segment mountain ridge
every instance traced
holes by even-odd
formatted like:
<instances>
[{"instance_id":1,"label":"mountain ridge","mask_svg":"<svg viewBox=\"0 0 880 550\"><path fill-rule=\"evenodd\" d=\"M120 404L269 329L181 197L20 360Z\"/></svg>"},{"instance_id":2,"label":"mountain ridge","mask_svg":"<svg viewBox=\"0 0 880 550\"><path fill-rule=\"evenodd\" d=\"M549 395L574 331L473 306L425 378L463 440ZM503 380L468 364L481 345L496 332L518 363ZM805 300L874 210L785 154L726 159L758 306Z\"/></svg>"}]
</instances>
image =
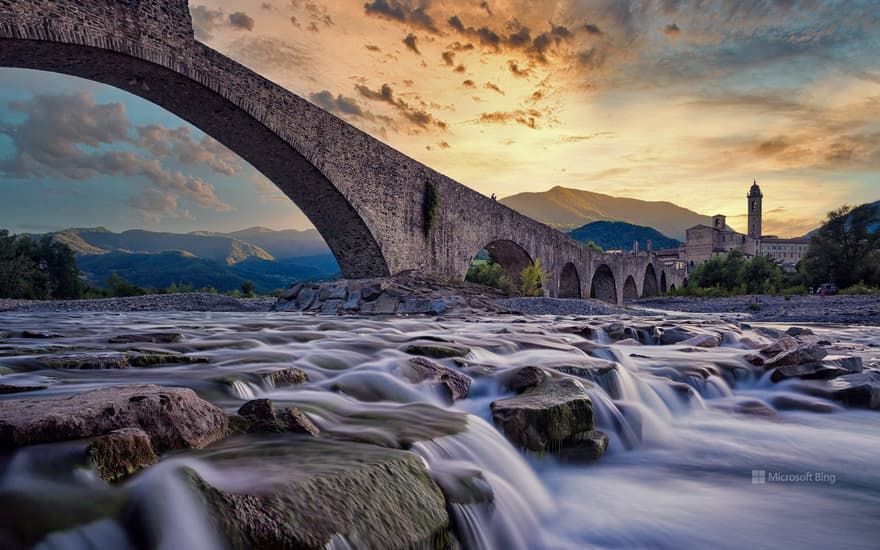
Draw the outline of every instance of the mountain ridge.
<instances>
[{"instance_id":1,"label":"mountain ridge","mask_svg":"<svg viewBox=\"0 0 880 550\"><path fill-rule=\"evenodd\" d=\"M647 249L647 240L652 241L653 251L671 248L676 248L681 244L678 240L667 237L654 228L617 221L606 221L602 220L587 224L570 232L569 235L576 240L586 243L592 241L606 250L631 250L634 242L639 241L639 249L643 251Z\"/></svg>"},{"instance_id":2,"label":"mountain ridge","mask_svg":"<svg viewBox=\"0 0 880 550\"><path fill-rule=\"evenodd\" d=\"M686 229L699 224L711 224L711 216L703 215L668 201L650 201L614 196L596 192L556 186L546 191L540 192L526 192L499 199L501 203L529 217L562 230L578 228L595 221L619 221L653 228L665 235L684 241Z\"/></svg>"}]
</instances>

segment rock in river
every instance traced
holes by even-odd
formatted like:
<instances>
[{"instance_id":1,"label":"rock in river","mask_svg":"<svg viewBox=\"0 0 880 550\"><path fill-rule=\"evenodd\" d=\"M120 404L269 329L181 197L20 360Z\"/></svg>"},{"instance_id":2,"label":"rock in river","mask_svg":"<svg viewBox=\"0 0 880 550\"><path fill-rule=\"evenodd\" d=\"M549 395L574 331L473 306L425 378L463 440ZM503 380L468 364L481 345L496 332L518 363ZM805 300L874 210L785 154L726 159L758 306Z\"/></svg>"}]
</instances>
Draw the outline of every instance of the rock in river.
<instances>
[{"instance_id":1,"label":"rock in river","mask_svg":"<svg viewBox=\"0 0 880 550\"><path fill-rule=\"evenodd\" d=\"M594 451L586 454L600 455L607 443L602 444L601 439L594 431L594 421L591 401L582 383L569 377L546 382L516 397L496 401L491 404L493 421L516 446L538 452L558 452L564 448L572 449L567 456L576 456L574 450L580 442L595 450L601 447L602 451Z\"/></svg>"},{"instance_id":2,"label":"rock in river","mask_svg":"<svg viewBox=\"0 0 880 550\"><path fill-rule=\"evenodd\" d=\"M105 481L116 481L132 475L141 469L156 463L158 459L153 449L149 436L142 430L138 428L123 428L99 437L88 446L87 453L101 476Z\"/></svg>"},{"instance_id":3,"label":"rock in river","mask_svg":"<svg viewBox=\"0 0 880 550\"><path fill-rule=\"evenodd\" d=\"M469 392L472 381L470 377L451 368L441 365L423 357L415 357L408 361L408 370L403 373L411 382L417 382L429 381L436 385L440 385L444 387L453 401L466 398Z\"/></svg>"},{"instance_id":4,"label":"rock in river","mask_svg":"<svg viewBox=\"0 0 880 550\"><path fill-rule=\"evenodd\" d=\"M349 442L343 443L306 440L302 444L253 449L250 445L213 453L209 459L215 467L236 472L233 478L253 480L245 484L225 485L226 479L221 475L210 484L192 471L191 481L206 503L209 513L233 549L265 548L323 549L340 535L351 544L345 548L396 549L420 548L439 549L450 547L449 520L443 495L429 474L423 459L413 453Z\"/></svg>"},{"instance_id":5,"label":"rock in river","mask_svg":"<svg viewBox=\"0 0 880 550\"><path fill-rule=\"evenodd\" d=\"M270 399L257 399L244 403L238 410L238 416L230 417L230 432L284 432L305 433L315 436L319 435L319 430L309 418L297 408L291 407L278 411Z\"/></svg>"},{"instance_id":6,"label":"rock in river","mask_svg":"<svg viewBox=\"0 0 880 550\"><path fill-rule=\"evenodd\" d=\"M226 416L221 409L200 398L189 388L165 387L146 384L104 388L79 394L41 399L8 400L0 402L0 450L27 445L99 436L123 428L139 428L149 435L153 448L158 452L181 448L198 448L203 447L225 436L227 427Z\"/></svg>"}]
</instances>

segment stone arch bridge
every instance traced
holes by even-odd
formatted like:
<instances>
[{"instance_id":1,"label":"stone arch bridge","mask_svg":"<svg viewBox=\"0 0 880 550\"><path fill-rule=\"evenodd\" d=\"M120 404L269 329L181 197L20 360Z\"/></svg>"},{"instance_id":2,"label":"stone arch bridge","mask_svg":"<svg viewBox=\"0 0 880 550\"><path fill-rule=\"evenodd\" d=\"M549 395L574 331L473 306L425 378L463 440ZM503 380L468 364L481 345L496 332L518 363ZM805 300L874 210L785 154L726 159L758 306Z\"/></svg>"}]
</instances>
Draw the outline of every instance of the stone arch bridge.
<instances>
[{"instance_id":1,"label":"stone arch bridge","mask_svg":"<svg viewBox=\"0 0 880 550\"><path fill-rule=\"evenodd\" d=\"M598 253L564 235L466 187L399 152L195 40L187 0L0 0L0 66L38 69L77 76L123 89L158 105L192 123L242 157L276 184L311 220L335 254L345 277L354 278L387 276L410 270L454 280L463 280L473 257L484 247L512 274L537 258L551 275L546 291L552 297L596 297L613 302L659 293L684 283L684 273L666 268L651 255L612 255Z\"/></svg>"}]
</instances>

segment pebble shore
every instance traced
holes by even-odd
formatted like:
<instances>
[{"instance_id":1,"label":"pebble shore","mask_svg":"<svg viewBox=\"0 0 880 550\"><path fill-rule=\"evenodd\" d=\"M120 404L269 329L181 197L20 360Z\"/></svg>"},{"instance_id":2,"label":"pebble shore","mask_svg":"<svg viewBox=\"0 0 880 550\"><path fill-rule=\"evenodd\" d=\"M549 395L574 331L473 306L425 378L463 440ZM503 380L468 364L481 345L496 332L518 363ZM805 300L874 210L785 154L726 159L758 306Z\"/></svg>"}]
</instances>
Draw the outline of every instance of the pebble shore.
<instances>
[{"instance_id":1,"label":"pebble shore","mask_svg":"<svg viewBox=\"0 0 880 550\"><path fill-rule=\"evenodd\" d=\"M880 325L880 296L794 296L789 298L763 295L722 298L699 298L681 297L638 300L622 307L595 300L543 298L493 298L489 293L479 296L482 307L474 308L473 298L460 300L448 299L450 309L444 313L467 313L471 311L493 311L499 314L595 316L593 315L656 315L659 311L705 314L732 315L741 320L761 322L823 323L833 324ZM236 298L228 296L198 293L187 293L90 300L55 301L0 300L0 311L33 312L75 312L180 311L271 312L277 300L271 297L259 298Z\"/></svg>"}]
</instances>

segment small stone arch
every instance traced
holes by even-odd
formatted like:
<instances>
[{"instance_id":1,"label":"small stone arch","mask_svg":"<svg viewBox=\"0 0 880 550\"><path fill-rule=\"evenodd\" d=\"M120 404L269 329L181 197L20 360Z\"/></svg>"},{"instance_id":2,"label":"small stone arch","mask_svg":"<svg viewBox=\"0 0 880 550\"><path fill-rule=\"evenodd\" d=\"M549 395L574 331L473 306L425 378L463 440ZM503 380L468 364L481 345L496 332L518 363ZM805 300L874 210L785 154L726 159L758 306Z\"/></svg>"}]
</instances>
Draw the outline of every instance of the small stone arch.
<instances>
[{"instance_id":1,"label":"small stone arch","mask_svg":"<svg viewBox=\"0 0 880 550\"><path fill-rule=\"evenodd\" d=\"M656 271L653 265L649 263L645 271L643 283L643 287L642 297L652 297L658 295L658 288Z\"/></svg>"},{"instance_id":2,"label":"small stone arch","mask_svg":"<svg viewBox=\"0 0 880 550\"><path fill-rule=\"evenodd\" d=\"M667 285L667 280L665 271L661 271L660 285L660 289L661 293L667 293L668 288Z\"/></svg>"},{"instance_id":3,"label":"small stone arch","mask_svg":"<svg viewBox=\"0 0 880 550\"><path fill-rule=\"evenodd\" d=\"M572 262L566 263L561 271L559 279L559 287L558 298L581 298L580 281L579 275L575 266Z\"/></svg>"},{"instance_id":4,"label":"small stone arch","mask_svg":"<svg viewBox=\"0 0 880 550\"><path fill-rule=\"evenodd\" d=\"M617 303L617 287L613 272L607 264L602 264L597 269L592 279L590 297L596 299L611 303Z\"/></svg>"},{"instance_id":5,"label":"small stone arch","mask_svg":"<svg viewBox=\"0 0 880 550\"><path fill-rule=\"evenodd\" d=\"M484 248L489 254L492 260L502 266L510 278L514 281L519 281L522 270L532 264L533 260L523 247L513 241L502 239L490 242Z\"/></svg>"},{"instance_id":6,"label":"small stone arch","mask_svg":"<svg viewBox=\"0 0 880 550\"><path fill-rule=\"evenodd\" d=\"M631 275L626 278L623 289L623 298L624 302L630 302L635 300L639 297L638 293L638 289L634 277Z\"/></svg>"}]
</instances>

